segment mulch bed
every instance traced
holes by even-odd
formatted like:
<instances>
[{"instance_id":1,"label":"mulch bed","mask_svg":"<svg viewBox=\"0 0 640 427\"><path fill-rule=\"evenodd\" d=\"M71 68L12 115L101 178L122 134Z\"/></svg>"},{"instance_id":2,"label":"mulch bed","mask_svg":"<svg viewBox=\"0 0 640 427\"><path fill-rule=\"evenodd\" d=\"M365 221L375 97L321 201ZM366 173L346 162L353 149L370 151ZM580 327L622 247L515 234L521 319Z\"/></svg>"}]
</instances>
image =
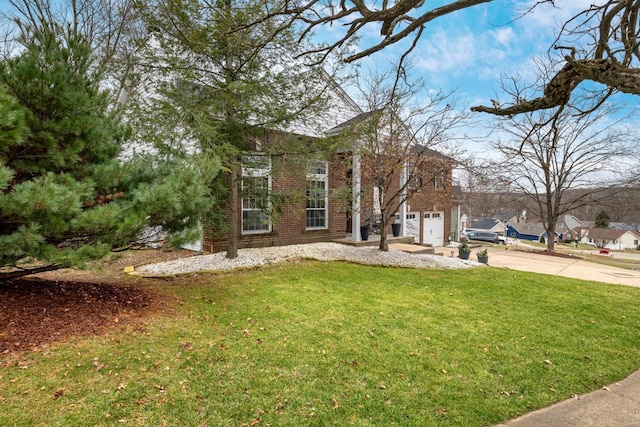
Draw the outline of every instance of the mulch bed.
<instances>
[{"instance_id":1,"label":"mulch bed","mask_svg":"<svg viewBox=\"0 0 640 427\"><path fill-rule=\"evenodd\" d=\"M64 269L7 281L0 281L0 355L27 350L38 350L76 336L93 336L102 334L114 327L135 325L139 320L171 308L176 300L158 291L148 280L123 275L123 268L127 266L193 256L194 252L159 249L155 250L133 250L122 254L115 259L94 263L93 267L85 270Z\"/></svg>"},{"instance_id":2,"label":"mulch bed","mask_svg":"<svg viewBox=\"0 0 640 427\"><path fill-rule=\"evenodd\" d=\"M153 295L143 290L134 288L109 284L47 280L31 278L10 281L0 284L0 355L16 351L38 349L51 343L65 340L72 336L82 335L86 336L104 333L108 327L122 323L144 314L154 303Z\"/></svg>"}]
</instances>

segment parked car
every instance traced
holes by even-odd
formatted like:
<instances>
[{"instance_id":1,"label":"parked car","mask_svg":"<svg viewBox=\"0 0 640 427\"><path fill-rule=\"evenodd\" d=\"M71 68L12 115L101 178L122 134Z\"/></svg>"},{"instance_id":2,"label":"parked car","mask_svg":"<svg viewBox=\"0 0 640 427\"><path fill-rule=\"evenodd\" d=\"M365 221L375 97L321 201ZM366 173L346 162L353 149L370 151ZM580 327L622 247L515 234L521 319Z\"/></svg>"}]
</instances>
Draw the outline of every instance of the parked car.
<instances>
[{"instance_id":1,"label":"parked car","mask_svg":"<svg viewBox=\"0 0 640 427\"><path fill-rule=\"evenodd\" d=\"M482 231L478 231L472 230L474 231L470 231L463 233L469 240L482 241L496 243L496 244L500 243L500 239L497 233L491 232ZM506 244L506 239L505 242Z\"/></svg>"}]
</instances>

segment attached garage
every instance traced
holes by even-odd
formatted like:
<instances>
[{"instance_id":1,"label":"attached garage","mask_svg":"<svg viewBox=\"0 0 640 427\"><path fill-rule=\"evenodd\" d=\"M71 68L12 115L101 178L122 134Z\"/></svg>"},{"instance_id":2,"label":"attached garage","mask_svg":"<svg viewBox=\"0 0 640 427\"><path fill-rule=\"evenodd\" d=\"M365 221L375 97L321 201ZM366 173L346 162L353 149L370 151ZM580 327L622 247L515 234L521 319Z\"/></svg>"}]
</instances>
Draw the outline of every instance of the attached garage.
<instances>
[{"instance_id":1,"label":"attached garage","mask_svg":"<svg viewBox=\"0 0 640 427\"><path fill-rule=\"evenodd\" d=\"M429 244L436 246L444 246L444 236L445 224L443 211L437 211L433 212L407 212L405 220L406 236L413 236L416 243Z\"/></svg>"}]
</instances>

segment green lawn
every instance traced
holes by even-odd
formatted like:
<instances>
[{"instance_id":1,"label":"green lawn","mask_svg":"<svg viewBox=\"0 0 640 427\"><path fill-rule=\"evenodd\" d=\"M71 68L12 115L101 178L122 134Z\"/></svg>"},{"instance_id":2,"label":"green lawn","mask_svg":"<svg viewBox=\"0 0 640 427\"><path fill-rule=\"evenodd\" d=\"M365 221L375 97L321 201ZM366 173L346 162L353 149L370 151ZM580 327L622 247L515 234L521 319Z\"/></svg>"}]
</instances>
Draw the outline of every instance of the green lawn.
<instances>
[{"instance_id":1,"label":"green lawn","mask_svg":"<svg viewBox=\"0 0 640 427\"><path fill-rule=\"evenodd\" d=\"M640 289L492 268L453 271L380 268L341 263L311 262L222 275L198 276L199 285L176 287L159 280L156 286L182 300L175 315L150 319L144 330L116 331L104 337L76 340L42 353L25 353L18 357L6 357L0 371L0 426L43 426L114 425L157 426L287 426L492 425L577 394L585 393L621 379L640 367Z\"/></svg>"}]
</instances>

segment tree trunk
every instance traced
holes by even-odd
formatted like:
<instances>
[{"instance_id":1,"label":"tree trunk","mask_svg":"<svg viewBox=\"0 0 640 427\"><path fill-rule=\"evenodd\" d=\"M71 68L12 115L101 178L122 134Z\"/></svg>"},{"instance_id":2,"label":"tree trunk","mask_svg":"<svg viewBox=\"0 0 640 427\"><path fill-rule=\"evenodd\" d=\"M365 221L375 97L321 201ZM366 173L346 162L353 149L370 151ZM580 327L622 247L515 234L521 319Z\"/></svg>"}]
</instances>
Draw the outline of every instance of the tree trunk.
<instances>
[{"instance_id":1,"label":"tree trunk","mask_svg":"<svg viewBox=\"0 0 640 427\"><path fill-rule=\"evenodd\" d=\"M385 251L385 252L389 251L387 239L387 234L386 230L387 226L387 219L385 214L384 213L381 217L380 232L380 239L379 250L381 251Z\"/></svg>"},{"instance_id":2,"label":"tree trunk","mask_svg":"<svg viewBox=\"0 0 640 427\"><path fill-rule=\"evenodd\" d=\"M556 224L554 220L553 224L550 220L548 223L547 232L547 250L550 252L554 252L555 238L555 228Z\"/></svg>"},{"instance_id":3,"label":"tree trunk","mask_svg":"<svg viewBox=\"0 0 640 427\"><path fill-rule=\"evenodd\" d=\"M227 253L226 257L230 259L238 258L238 214L239 196L238 192L239 178L239 166L236 161L235 163L231 168L229 179L230 192L229 195L229 213L230 217L228 222L229 228Z\"/></svg>"}]
</instances>

